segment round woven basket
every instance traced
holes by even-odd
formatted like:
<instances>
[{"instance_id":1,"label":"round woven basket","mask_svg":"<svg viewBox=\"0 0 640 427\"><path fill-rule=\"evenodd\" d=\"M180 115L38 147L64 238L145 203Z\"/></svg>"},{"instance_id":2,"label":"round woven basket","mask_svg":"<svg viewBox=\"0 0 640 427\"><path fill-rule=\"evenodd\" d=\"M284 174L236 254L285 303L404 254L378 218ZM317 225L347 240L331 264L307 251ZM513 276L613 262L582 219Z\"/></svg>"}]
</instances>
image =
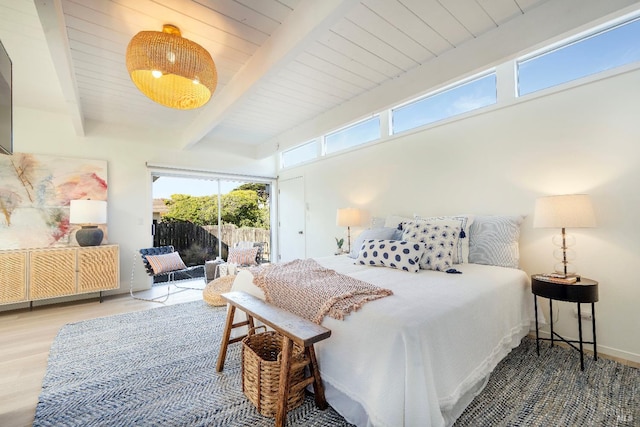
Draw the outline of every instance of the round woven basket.
<instances>
[{"instance_id":1,"label":"round woven basket","mask_svg":"<svg viewBox=\"0 0 640 427\"><path fill-rule=\"evenodd\" d=\"M215 306L223 306L227 303L222 299L221 294L230 291L234 280L236 276L223 276L209 282L206 286L203 291L203 297L204 301L210 305Z\"/></svg>"}]
</instances>

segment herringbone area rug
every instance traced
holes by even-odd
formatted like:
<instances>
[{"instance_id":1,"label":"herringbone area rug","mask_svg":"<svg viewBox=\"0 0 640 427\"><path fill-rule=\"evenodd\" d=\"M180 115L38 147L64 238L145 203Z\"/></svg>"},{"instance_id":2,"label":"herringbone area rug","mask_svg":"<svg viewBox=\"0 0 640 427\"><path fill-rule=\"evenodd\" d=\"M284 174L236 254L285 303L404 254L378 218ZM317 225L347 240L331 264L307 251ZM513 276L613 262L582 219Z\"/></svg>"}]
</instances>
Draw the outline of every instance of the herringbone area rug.
<instances>
[{"instance_id":1,"label":"herringbone area rug","mask_svg":"<svg viewBox=\"0 0 640 427\"><path fill-rule=\"evenodd\" d=\"M225 307L211 307L200 301L97 319L66 325L61 329L52 346L48 366L36 411L34 426L110 426L273 426L273 418L262 417L242 393L240 373L240 344L230 344L223 373L217 373L215 368L226 312ZM307 397L303 405L288 414L287 426L349 426L333 409L321 411L316 408L312 398Z\"/></svg>"},{"instance_id":2,"label":"herringbone area rug","mask_svg":"<svg viewBox=\"0 0 640 427\"><path fill-rule=\"evenodd\" d=\"M48 367L36 412L34 426L273 426L273 419L262 417L242 393L240 381L240 344L231 344L223 373L216 373L215 368L226 309L211 307L200 301L70 324L61 329L52 346ZM526 338L496 368L486 387L456 422L455 426L640 426L640 370L602 359L585 358L585 372L580 372L578 352L543 343L540 358L535 354L535 340ZM309 397L303 405L288 414L288 426L348 426L334 410L318 411ZM423 425L419 420L408 420L406 426Z\"/></svg>"},{"instance_id":3,"label":"herringbone area rug","mask_svg":"<svg viewBox=\"0 0 640 427\"><path fill-rule=\"evenodd\" d=\"M640 427L640 369L635 368L606 359L593 360L593 356L585 354L585 371L580 370L579 353L572 349L557 346L551 347L548 341L540 344L540 356L537 357L535 339L525 337L520 346L512 351L493 371L485 388L472 402L455 423L453 427L489 426L493 427L534 426L592 427L599 426Z\"/></svg>"}]
</instances>

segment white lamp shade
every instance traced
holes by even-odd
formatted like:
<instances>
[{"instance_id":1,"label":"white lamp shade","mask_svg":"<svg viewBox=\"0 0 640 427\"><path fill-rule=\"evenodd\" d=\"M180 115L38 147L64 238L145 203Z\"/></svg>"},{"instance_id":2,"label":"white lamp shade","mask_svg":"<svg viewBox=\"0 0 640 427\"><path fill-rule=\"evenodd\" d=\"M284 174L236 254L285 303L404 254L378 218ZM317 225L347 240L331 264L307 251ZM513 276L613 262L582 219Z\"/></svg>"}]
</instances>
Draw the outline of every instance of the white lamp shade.
<instances>
[{"instance_id":1,"label":"white lamp shade","mask_svg":"<svg viewBox=\"0 0 640 427\"><path fill-rule=\"evenodd\" d=\"M362 220L362 215L360 210L355 208L340 208L337 210L336 221L336 226L348 227L360 225Z\"/></svg>"},{"instance_id":2,"label":"white lamp shade","mask_svg":"<svg viewBox=\"0 0 640 427\"><path fill-rule=\"evenodd\" d=\"M536 228L590 228L596 226L595 216L590 197L584 194L575 194L573 195L562 195L541 197L536 200L533 227Z\"/></svg>"},{"instance_id":3,"label":"white lamp shade","mask_svg":"<svg viewBox=\"0 0 640 427\"><path fill-rule=\"evenodd\" d=\"M72 224L105 224L107 221L107 202L98 200L70 200L70 215L69 222Z\"/></svg>"}]
</instances>

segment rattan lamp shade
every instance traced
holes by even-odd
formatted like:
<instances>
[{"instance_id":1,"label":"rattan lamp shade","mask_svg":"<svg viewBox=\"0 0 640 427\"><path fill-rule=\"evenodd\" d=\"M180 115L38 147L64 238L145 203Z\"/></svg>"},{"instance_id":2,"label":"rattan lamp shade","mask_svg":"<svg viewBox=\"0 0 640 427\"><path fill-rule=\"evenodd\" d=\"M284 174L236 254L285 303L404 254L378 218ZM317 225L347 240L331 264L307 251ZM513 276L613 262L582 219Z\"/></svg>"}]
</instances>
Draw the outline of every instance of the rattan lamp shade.
<instances>
[{"instance_id":1,"label":"rattan lamp shade","mask_svg":"<svg viewBox=\"0 0 640 427\"><path fill-rule=\"evenodd\" d=\"M165 106L178 109L192 109L200 107L207 103L215 90L217 83L217 73L215 65L208 51L196 43L182 37L179 29L172 25L163 25L163 31L142 31L134 36L127 47L126 56L126 65L132 80L139 90L152 100Z\"/></svg>"}]
</instances>

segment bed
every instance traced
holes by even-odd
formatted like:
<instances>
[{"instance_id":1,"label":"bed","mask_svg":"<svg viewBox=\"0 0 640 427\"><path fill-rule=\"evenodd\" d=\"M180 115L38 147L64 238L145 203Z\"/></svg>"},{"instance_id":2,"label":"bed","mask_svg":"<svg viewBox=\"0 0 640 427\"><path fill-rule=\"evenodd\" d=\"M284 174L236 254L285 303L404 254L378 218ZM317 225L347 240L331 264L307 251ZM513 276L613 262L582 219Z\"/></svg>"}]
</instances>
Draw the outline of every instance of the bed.
<instances>
[{"instance_id":1,"label":"bed","mask_svg":"<svg viewBox=\"0 0 640 427\"><path fill-rule=\"evenodd\" d=\"M521 269L466 263L454 266L463 274L447 274L439 271L421 270L416 274L394 269L353 264L355 260L344 255L316 259L322 266L393 291L393 295L366 303L360 309L341 320L325 317L322 324L333 331L331 337L317 345L318 360L329 404L350 422L359 426L450 426L486 383L489 374L497 364L527 334L534 319L528 276ZM232 288L264 298L264 292L254 285L252 274L246 270L238 273Z\"/></svg>"},{"instance_id":2,"label":"bed","mask_svg":"<svg viewBox=\"0 0 640 427\"><path fill-rule=\"evenodd\" d=\"M393 291L394 295L367 303L342 321L326 317L322 324L332 331L331 338L319 344L316 349L329 404L350 422L359 426L436 426L451 425L473 398L483 387L488 375L502 358L528 333L533 317L532 300L528 277L522 270L475 264L462 264L457 267L463 274L446 274L428 270L412 273L391 269L356 265L346 255L315 259L323 266ZM264 293L253 284L251 273L241 270L234 283L233 290L242 290L264 299Z\"/></svg>"}]
</instances>

